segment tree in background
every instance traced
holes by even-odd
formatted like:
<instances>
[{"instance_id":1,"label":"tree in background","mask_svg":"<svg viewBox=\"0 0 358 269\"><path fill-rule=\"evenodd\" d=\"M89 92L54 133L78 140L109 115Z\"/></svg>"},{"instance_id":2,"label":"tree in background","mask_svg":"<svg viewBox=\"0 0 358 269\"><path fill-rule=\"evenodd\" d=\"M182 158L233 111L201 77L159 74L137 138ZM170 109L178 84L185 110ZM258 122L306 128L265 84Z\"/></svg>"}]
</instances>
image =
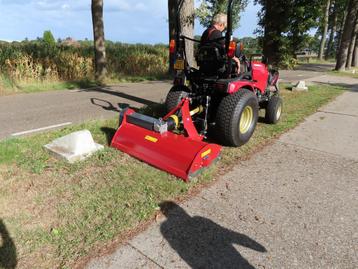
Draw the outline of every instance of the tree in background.
<instances>
[{"instance_id":1,"label":"tree in background","mask_svg":"<svg viewBox=\"0 0 358 269\"><path fill-rule=\"evenodd\" d=\"M54 37L50 30L46 30L48 31L44 31L43 36L43 42L48 45L51 46L55 46L56 44L55 38Z\"/></svg>"},{"instance_id":2,"label":"tree in background","mask_svg":"<svg viewBox=\"0 0 358 269\"><path fill-rule=\"evenodd\" d=\"M259 28L257 32L260 36L260 42L263 49L263 53L266 57L270 64L277 66L282 62L283 58L283 54L286 47L286 40L283 34L288 31L289 24L288 1L280 0L276 1L268 0L257 0L256 3L258 3L262 6L261 10L259 14Z\"/></svg>"},{"instance_id":3,"label":"tree in background","mask_svg":"<svg viewBox=\"0 0 358 269\"><path fill-rule=\"evenodd\" d=\"M104 34L103 11L103 0L92 0L92 6L91 4L92 14L93 30L94 36L95 58L95 78L99 81L103 81L106 75L106 60L105 39Z\"/></svg>"},{"instance_id":4,"label":"tree in background","mask_svg":"<svg viewBox=\"0 0 358 269\"><path fill-rule=\"evenodd\" d=\"M358 67L358 34L357 32L355 43L352 59L352 67Z\"/></svg>"},{"instance_id":5,"label":"tree in background","mask_svg":"<svg viewBox=\"0 0 358 269\"><path fill-rule=\"evenodd\" d=\"M189 37L190 38L194 38L194 29L195 11L194 0L184 0L183 5L181 9L180 16L180 23L181 33L185 36ZM195 64L194 53L194 45L193 41L186 40L185 46L186 52L186 58L190 66L194 66Z\"/></svg>"},{"instance_id":6,"label":"tree in background","mask_svg":"<svg viewBox=\"0 0 358 269\"><path fill-rule=\"evenodd\" d=\"M322 30L322 35L321 39L320 48L319 52L318 57L320 60L323 60L325 45L326 45L326 41L328 29L330 7L331 5L331 0L327 0L325 6L325 10L323 14L322 26L323 32Z\"/></svg>"},{"instance_id":7,"label":"tree in background","mask_svg":"<svg viewBox=\"0 0 358 269\"><path fill-rule=\"evenodd\" d=\"M168 6L169 28L169 40L175 39L176 35L177 21L179 21L179 26L178 27L181 34L190 38L194 38L194 29L195 11L194 0L186 0L182 1L182 5L179 14L179 20L177 17L179 5L181 1L179 0L168 0ZM188 62L191 66L195 65L194 54L194 45L192 41L185 40L185 44L186 52L186 58ZM170 57L169 73L173 72L174 57Z\"/></svg>"},{"instance_id":8,"label":"tree in background","mask_svg":"<svg viewBox=\"0 0 358 269\"><path fill-rule=\"evenodd\" d=\"M356 15L355 27L354 28L352 32L351 39L351 41L349 45L348 54L347 59L346 68L350 69L353 65L354 67L353 62L354 52L356 44L356 39L358 32L358 15ZM358 12L358 9L357 10Z\"/></svg>"},{"instance_id":9,"label":"tree in background","mask_svg":"<svg viewBox=\"0 0 358 269\"><path fill-rule=\"evenodd\" d=\"M262 8L259 15L259 28L257 32L261 35L261 41L263 48L263 52L271 64L276 65L280 65L284 62L288 62L287 65L291 65L290 61L294 58L297 51L302 50L308 37L309 39L308 31L317 25L317 18L319 17L322 0L257 0L254 2L261 4Z\"/></svg>"},{"instance_id":10,"label":"tree in background","mask_svg":"<svg viewBox=\"0 0 358 269\"><path fill-rule=\"evenodd\" d=\"M356 19L358 14L358 0L349 0L348 11L345 21L343 31L341 38L339 49L337 56L337 60L335 70L340 71L344 71L346 67L348 58L349 47L352 41L352 36L353 36L356 23Z\"/></svg>"},{"instance_id":11,"label":"tree in background","mask_svg":"<svg viewBox=\"0 0 358 269\"><path fill-rule=\"evenodd\" d=\"M212 24L212 19L216 14L221 13L227 13L227 10L228 0L202 0L201 5L196 10L196 15L199 20L200 24L204 26L204 27L208 27ZM245 9L248 3L248 0L238 0L234 2L233 9L233 27L234 29L238 27L239 25L240 16L241 12Z\"/></svg>"}]
</instances>

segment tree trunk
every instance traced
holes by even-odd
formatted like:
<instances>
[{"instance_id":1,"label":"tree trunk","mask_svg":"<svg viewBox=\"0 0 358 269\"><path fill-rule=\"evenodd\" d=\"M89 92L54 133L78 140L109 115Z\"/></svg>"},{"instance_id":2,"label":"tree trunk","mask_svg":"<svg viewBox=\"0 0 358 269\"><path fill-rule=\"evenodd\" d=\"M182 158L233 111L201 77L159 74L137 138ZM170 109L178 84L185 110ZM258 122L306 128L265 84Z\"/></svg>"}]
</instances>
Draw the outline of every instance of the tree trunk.
<instances>
[{"instance_id":1,"label":"tree trunk","mask_svg":"<svg viewBox=\"0 0 358 269\"><path fill-rule=\"evenodd\" d=\"M358 35L357 33L356 38L355 47L353 55L352 63L352 67L358 67Z\"/></svg>"},{"instance_id":2,"label":"tree trunk","mask_svg":"<svg viewBox=\"0 0 358 269\"><path fill-rule=\"evenodd\" d=\"M333 50L334 52L334 42L335 34L337 30L337 21L338 23L337 16L337 12L338 11L334 10L332 16L332 20L331 25L330 34L327 45L327 50L325 54L325 59L328 60L332 55Z\"/></svg>"},{"instance_id":3,"label":"tree trunk","mask_svg":"<svg viewBox=\"0 0 358 269\"><path fill-rule=\"evenodd\" d=\"M323 60L324 51L326 42L326 39L328 27L328 20L329 16L330 2L331 4L330 0L327 0L325 11L323 19L323 31L320 45L320 49L319 54L318 56L320 60Z\"/></svg>"},{"instance_id":4,"label":"tree trunk","mask_svg":"<svg viewBox=\"0 0 358 269\"><path fill-rule=\"evenodd\" d=\"M344 71L346 66L348 53L349 45L351 41L352 33L354 29L355 25L355 21L357 13L358 7L358 0L350 0L348 10L348 12L343 32L341 39L341 43L338 54L337 59L335 70L340 71Z\"/></svg>"},{"instance_id":5,"label":"tree trunk","mask_svg":"<svg viewBox=\"0 0 358 269\"><path fill-rule=\"evenodd\" d=\"M353 54L354 52L356 42L356 38L358 30L358 16L356 16L356 22L354 30L352 34L351 41L349 46L347 59L346 68L350 69L352 65Z\"/></svg>"},{"instance_id":6,"label":"tree trunk","mask_svg":"<svg viewBox=\"0 0 358 269\"><path fill-rule=\"evenodd\" d=\"M178 5L177 0L168 0L168 8L169 28L169 43L170 41L170 40L175 39L176 33L176 12L178 7L176 6ZM170 54L169 57L169 74L173 74L174 70L174 62L175 58L174 55Z\"/></svg>"},{"instance_id":7,"label":"tree trunk","mask_svg":"<svg viewBox=\"0 0 358 269\"><path fill-rule=\"evenodd\" d=\"M263 53L266 58L270 64L277 67L279 64L281 59L280 48L281 44L280 43L280 39L282 32L280 26L275 23L276 22L275 18L277 15L277 11L272 1L266 1L264 20L264 26L263 49Z\"/></svg>"},{"instance_id":8,"label":"tree trunk","mask_svg":"<svg viewBox=\"0 0 358 269\"><path fill-rule=\"evenodd\" d=\"M346 21L348 10L348 6L349 2L347 2L346 7L341 18L340 24L339 27L339 31L337 33L337 45L336 58L338 57L339 49L341 45L342 36L344 28L345 23Z\"/></svg>"},{"instance_id":9,"label":"tree trunk","mask_svg":"<svg viewBox=\"0 0 358 269\"><path fill-rule=\"evenodd\" d=\"M195 17L194 4L194 0L185 0L183 4L182 9L180 15L181 33L185 36L192 38L194 38L194 21ZM196 66L195 60L194 57L194 45L193 41L188 41L187 39L185 43L186 53L186 57L188 62L190 66Z\"/></svg>"},{"instance_id":10,"label":"tree trunk","mask_svg":"<svg viewBox=\"0 0 358 269\"><path fill-rule=\"evenodd\" d=\"M95 59L95 78L99 81L103 81L106 75L106 59L105 42L104 33L103 10L103 0L92 0L92 6L91 4L92 11L92 15L93 29L94 37Z\"/></svg>"}]
</instances>

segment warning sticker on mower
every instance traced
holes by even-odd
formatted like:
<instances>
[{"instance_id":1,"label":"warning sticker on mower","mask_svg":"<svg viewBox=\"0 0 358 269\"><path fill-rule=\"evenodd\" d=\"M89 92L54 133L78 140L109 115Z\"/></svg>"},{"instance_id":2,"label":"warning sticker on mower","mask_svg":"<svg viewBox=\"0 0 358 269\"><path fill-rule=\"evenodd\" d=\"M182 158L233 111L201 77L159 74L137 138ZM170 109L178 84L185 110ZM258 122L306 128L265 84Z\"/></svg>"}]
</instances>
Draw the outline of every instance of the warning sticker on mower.
<instances>
[{"instance_id":1,"label":"warning sticker on mower","mask_svg":"<svg viewBox=\"0 0 358 269\"><path fill-rule=\"evenodd\" d=\"M204 158L211 153L211 149L208 149L208 150L204 152L201 154L201 158Z\"/></svg>"},{"instance_id":2,"label":"warning sticker on mower","mask_svg":"<svg viewBox=\"0 0 358 269\"><path fill-rule=\"evenodd\" d=\"M151 142L155 143L159 140L157 138L147 135L146 137L145 135L145 139Z\"/></svg>"}]
</instances>

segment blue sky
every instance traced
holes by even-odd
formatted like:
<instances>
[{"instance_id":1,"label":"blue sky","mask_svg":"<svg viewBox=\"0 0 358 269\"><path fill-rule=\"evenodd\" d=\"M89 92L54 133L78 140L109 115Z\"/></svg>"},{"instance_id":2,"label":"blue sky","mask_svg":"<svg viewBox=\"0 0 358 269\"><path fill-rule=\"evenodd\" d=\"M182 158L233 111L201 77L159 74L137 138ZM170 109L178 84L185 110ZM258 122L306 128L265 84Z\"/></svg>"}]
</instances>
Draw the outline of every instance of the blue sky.
<instances>
[{"instance_id":1,"label":"blue sky","mask_svg":"<svg viewBox=\"0 0 358 269\"><path fill-rule=\"evenodd\" d=\"M93 40L90 4L92 0L0 0L0 40L22 40L26 38L33 39L42 35L45 30L51 30L56 39L61 38L72 37L78 40L87 38ZM167 0L104 0L105 9L104 14L106 39L128 43L167 43L168 30L167 19ZM253 36L253 32L257 27L257 14L259 7L250 3L243 14L240 22L241 26L235 31L235 36L239 37L248 36ZM196 27L196 34L201 34L203 29L197 22Z\"/></svg>"}]
</instances>

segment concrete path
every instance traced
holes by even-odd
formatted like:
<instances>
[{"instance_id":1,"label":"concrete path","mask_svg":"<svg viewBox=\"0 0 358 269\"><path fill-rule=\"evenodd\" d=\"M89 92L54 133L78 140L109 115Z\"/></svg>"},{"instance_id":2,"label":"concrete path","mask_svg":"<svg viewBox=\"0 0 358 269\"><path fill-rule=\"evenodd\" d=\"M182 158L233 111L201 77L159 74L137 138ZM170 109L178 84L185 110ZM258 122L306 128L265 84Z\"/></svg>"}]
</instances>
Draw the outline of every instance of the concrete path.
<instances>
[{"instance_id":1,"label":"concrete path","mask_svg":"<svg viewBox=\"0 0 358 269\"><path fill-rule=\"evenodd\" d=\"M248 160L240 163L229 173L191 200L180 205L165 201L161 206L163 216L146 230L109 255L94 259L87 265L87 269L98 268L338 268L357 268L358 260L358 100L358 80L344 78L343 83L351 86L351 89L315 114L307 118L306 121ZM330 83L342 83L341 78L330 78ZM317 82L324 82L328 79L323 77L311 79Z\"/></svg>"}]
</instances>

